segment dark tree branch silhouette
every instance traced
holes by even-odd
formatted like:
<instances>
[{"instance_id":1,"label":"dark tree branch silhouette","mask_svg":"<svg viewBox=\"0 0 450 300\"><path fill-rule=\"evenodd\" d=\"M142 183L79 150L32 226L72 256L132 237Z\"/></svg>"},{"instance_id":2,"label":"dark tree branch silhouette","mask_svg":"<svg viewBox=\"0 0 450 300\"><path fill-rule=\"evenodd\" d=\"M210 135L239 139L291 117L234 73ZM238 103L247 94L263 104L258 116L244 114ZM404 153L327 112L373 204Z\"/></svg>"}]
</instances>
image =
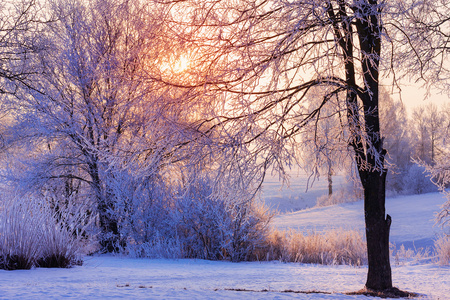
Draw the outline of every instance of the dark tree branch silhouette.
<instances>
[{"instance_id":1,"label":"dark tree branch silhouette","mask_svg":"<svg viewBox=\"0 0 450 300\"><path fill-rule=\"evenodd\" d=\"M289 165L296 157L296 144L308 124L320 121L320 112L328 103L331 98L337 97L346 111L341 117L342 130L348 133L347 142L353 154L364 191L364 209L369 266L366 288L379 291L393 289L389 255L389 231L392 220L385 209L386 173L386 152L380 127L379 105L381 78L382 73L396 72L410 76L444 75L443 65L431 64L435 57L431 52L439 51L440 59L446 58L449 52L442 49L447 46L448 41L433 48L420 45L420 34L413 35L405 29L406 24L399 21L399 16L412 20L408 15L412 10L420 9L420 4L401 1L389 3L385 1L368 0L350 1L345 0L247 1L238 2L226 1L201 2L188 1L169 1L173 14L171 25L183 42L181 47L185 49L195 49L193 75L187 80L175 84L188 88L207 87L210 92L214 91L223 95L224 107L209 127L204 123L205 128L223 127L228 136L235 136L234 142L248 145L255 157L264 158L264 166L273 165L282 172L285 164ZM432 26L433 30L422 26L424 34L445 36L440 25L448 21L444 19L430 21L427 16L423 23ZM418 68L396 70L408 65L413 67L421 50L427 52L429 60ZM426 3L426 8L439 7L439 1ZM182 20L176 14L184 11ZM320 101L308 101L315 98Z\"/></svg>"}]
</instances>

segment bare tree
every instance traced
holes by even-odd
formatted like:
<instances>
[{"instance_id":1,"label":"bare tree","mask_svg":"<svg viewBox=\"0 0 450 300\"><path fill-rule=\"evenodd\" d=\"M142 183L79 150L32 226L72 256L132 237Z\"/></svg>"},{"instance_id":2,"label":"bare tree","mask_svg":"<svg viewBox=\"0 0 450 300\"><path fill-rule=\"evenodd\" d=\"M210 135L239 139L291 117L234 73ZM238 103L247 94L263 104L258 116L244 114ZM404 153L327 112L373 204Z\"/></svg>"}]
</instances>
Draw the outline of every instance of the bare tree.
<instances>
[{"instance_id":1,"label":"bare tree","mask_svg":"<svg viewBox=\"0 0 450 300\"><path fill-rule=\"evenodd\" d=\"M345 115L345 111L343 107L338 107L342 104L336 96L335 99L331 99L326 103L317 116L316 122L312 122L304 127L303 133L299 135L299 141L298 145L301 150L300 154L303 159L302 167L309 173L318 176L325 175L328 183L328 200L333 195L333 177L337 171L349 166L349 157L347 149L348 132L342 129L341 124L346 121L342 119ZM317 98L309 101L317 101L321 102L323 98Z\"/></svg>"},{"instance_id":2,"label":"bare tree","mask_svg":"<svg viewBox=\"0 0 450 300\"><path fill-rule=\"evenodd\" d=\"M432 103L425 106L421 106L413 110L412 118L414 119L412 126L413 133L417 138L414 144L414 151L415 149L414 157L428 164L435 165L437 161L442 160L442 156L445 156L446 140L446 129L447 125L444 111L440 110L437 106Z\"/></svg>"},{"instance_id":3,"label":"bare tree","mask_svg":"<svg viewBox=\"0 0 450 300\"><path fill-rule=\"evenodd\" d=\"M436 215L437 221L441 223L443 227L448 227L450 223L450 193L448 189L450 185L450 149L448 141L450 140L450 105L446 104L441 108L443 109L437 112L440 116L442 122L439 126L439 133L440 139L436 142L441 147L436 147L439 149L438 153L440 154L434 162L433 164L426 161L416 156L416 162L425 168L431 180L438 188L440 192L444 194L446 201L441 207L441 211ZM435 108L430 105L426 107L428 112L433 112ZM434 118L437 116L432 116L430 117Z\"/></svg>"},{"instance_id":4,"label":"bare tree","mask_svg":"<svg viewBox=\"0 0 450 300\"><path fill-rule=\"evenodd\" d=\"M428 89L432 87L437 88L448 95L450 88L449 84L450 68L448 61L448 56L450 49L450 43L449 39L450 31L450 19L448 13L450 6L447 0L437 0L433 1L396 1L392 13L392 17L387 22L396 29L388 33L388 38L395 43L392 59L387 62L395 67L395 78L399 79L406 78L420 83Z\"/></svg>"},{"instance_id":5,"label":"bare tree","mask_svg":"<svg viewBox=\"0 0 450 300\"><path fill-rule=\"evenodd\" d=\"M33 63L33 57L45 48L45 43L38 39L39 34L42 30L45 16L40 9L40 4L34 0L26 0L14 1L4 0L0 5L0 94L15 94L20 87L32 87L32 83L31 76L39 71Z\"/></svg>"},{"instance_id":6,"label":"bare tree","mask_svg":"<svg viewBox=\"0 0 450 300\"><path fill-rule=\"evenodd\" d=\"M176 64L180 54L172 51L173 42L165 36L170 29L165 23L164 8L151 1L94 0L90 1L51 1L45 9L55 21L46 24L40 41L48 45L45 51L34 57L32 62L40 67L42 72L32 76L33 88L24 89L18 97L11 97L6 106L13 121L5 129L8 156L4 161L8 182L24 191L51 194L57 208L69 201L82 201L90 205L91 212L98 215L98 224L101 230L100 243L103 251L118 251L125 241L121 225L144 220L127 220L129 216L136 217L152 210L152 201L157 202L169 184L175 185L179 182L186 187L207 171L223 168L231 172L242 187L233 186L234 191L245 189L248 178L250 162L246 162L246 170L235 166L235 159L247 150L213 151L218 135L215 130L205 133L199 131L212 108L207 103L214 99L200 89L188 89L160 83L165 80L180 80L190 76L183 66ZM232 195L230 187L220 187L217 183L215 193L225 195L222 199L242 198L241 202L248 202L253 196ZM170 206L169 202L160 206Z\"/></svg>"},{"instance_id":7,"label":"bare tree","mask_svg":"<svg viewBox=\"0 0 450 300\"><path fill-rule=\"evenodd\" d=\"M41 188L52 186L68 193L81 193L92 201L94 210L99 215L99 224L102 231L101 244L105 251L117 251L121 240L119 232L119 216L115 215L116 199L112 185L115 181L114 168L121 169L121 164L132 161L138 166L146 165L147 171L157 172L167 160L176 159L170 156L172 137L180 134L181 130L176 130L178 114L176 109L182 94L173 95L177 91L162 90L160 84L148 79L145 74L152 73L159 58L159 52L164 52L157 33L161 28L161 22L151 6L142 5L137 1L100 1L54 1L47 9L57 21L47 24L45 34L42 38L48 41L48 50L39 56L39 63L44 72L33 77L37 88L31 89L17 101L11 101L11 110L16 116L13 124L7 129L11 147L28 147L25 156L29 160L22 165L28 170L20 173L26 185Z\"/></svg>"},{"instance_id":8,"label":"bare tree","mask_svg":"<svg viewBox=\"0 0 450 300\"><path fill-rule=\"evenodd\" d=\"M415 122L411 122L407 117L405 108L402 102L393 99L386 90L382 91L380 99L380 107L381 129L385 138L383 142L388 154L387 161L390 171L387 176L387 189L396 192L403 192L404 188L404 178L408 170L412 164L411 159L412 152L411 129Z\"/></svg>"},{"instance_id":9,"label":"bare tree","mask_svg":"<svg viewBox=\"0 0 450 300\"><path fill-rule=\"evenodd\" d=\"M261 168L272 164L283 172L284 166L298 161L298 137L311 122L319 122L322 109L334 96L338 98L345 110L341 120L342 129L348 132L347 143L353 153L364 192L364 209L369 266L366 289L379 290L393 290L389 254L389 231L392 220L385 210L386 173L386 152L381 131L379 103L381 72L387 75L397 67L409 64L417 58L410 55L402 56L396 50L411 54L420 42L418 36L411 36L413 43L403 43L410 36L397 21L413 9L420 9L421 4L402 1L391 2L371 0L356 1L336 0L321 1L311 0L283 1L256 0L239 2L227 1L200 2L194 1L170 1L174 17L172 24L177 35L183 39L183 47L197 49L193 56L198 65L196 74L182 85L193 88L209 85L210 89L224 94L225 104L209 128L223 127L227 137L232 136L235 144L247 144L255 156L264 158ZM436 71L435 65L429 68L420 68L422 75ZM405 74L413 76L414 71L412 66ZM430 8L438 2L430 1L425 5ZM183 10L183 20L175 15ZM449 52L441 51L442 58L446 58ZM322 100L315 102L307 101L314 98ZM419 49L431 50L427 45Z\"/></svg>"}]
</instances>

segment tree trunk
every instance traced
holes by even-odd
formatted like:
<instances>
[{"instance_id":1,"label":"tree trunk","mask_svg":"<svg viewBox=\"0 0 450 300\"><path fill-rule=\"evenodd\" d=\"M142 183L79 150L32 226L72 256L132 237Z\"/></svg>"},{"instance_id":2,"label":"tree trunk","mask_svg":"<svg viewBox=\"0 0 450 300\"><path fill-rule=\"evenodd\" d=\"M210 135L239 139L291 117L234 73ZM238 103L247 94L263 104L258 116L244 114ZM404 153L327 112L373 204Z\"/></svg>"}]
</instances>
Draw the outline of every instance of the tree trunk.
<instances>
[{"instance_id":1,"label":"tree trunk","mask_svg":"<svg viewBox=\"0 0 450 300\"><path fill-rule=\"evenodd\" d=\"M365 171L360 172L361 181L364 189L364 207L366 230L366 234L368 257L368 272L366 284L366 288L374 290L384 290L392 288L392 279L389 252L389 234L391 222L391 218L389 215L385 216L385 193L386 169L381 172Z\"/></svg>"},{"instance_id":2,"label":"tree trunk","mask_svg":"<svg viewBox=\"0 0 450 300\"><path fill-rule=\"evenodd\" d=\"M112 196L109 192L104 192L104 188L102 188L102 184L99 173L98 160L95 158L91 158L91 162L88 163L89 169L89 173L92 179L91 186L95 193L97 204L97 208L99 216L99 223L101 231L100 243L101 251L108 253L118 252L120 251L119 247L120 243L118 222L116 218L111 215L114 210L114 204L112 200Z\"/></svg>"},{"instance_id":3,"label":"tree trunk","mask_svg":"<svg viewBox=\"0 0 450 300\"><path fill-rule=\"evenodd\" d=\"M357 134L357 141L353 144L361 182L364 189L364 208L369 269L365 288L380 291L393 288L389 252L389 233L391 222L391 217L385 213L385 187L387 171L384 167L384 163L386 152L383 148L383 141L380 129L379 106L379 68L381 48L381 37L382 33L381 10L376 0L360 1L356 7L356 11L360 16L355 23L361 51L361 68L363 72L363 78L364 86L359 95L363 108L364 130L366 137ZM357 112L351 116L359 119Z\"/></svg>"},{"instance_id":4,"label":"tree trunk","mask_svg":"<svg viewBox=\"0 0 450 300\"><path fill-rule=\"evenodd\" d=\"M332 173L331 168L329 168L328 173L328 196L331 197L333 192L332 183Z\"/></svg>"},{"instance_id":5,"label":"tree trunk","mask_svg":"<svg viewBox=\"0 0 450 300\"><path fill-rule=\"evenodd\" d=\"M103 252L108 253L119 252L120 250L119 246L122 246L119 235L118 223L116 219L111 216L110 210L112 210L112 204L105 199L101 199L103 200L98 204L100 227L102 231L102 236L100 240L100 246Z\"/></svg>"}]
</instances>

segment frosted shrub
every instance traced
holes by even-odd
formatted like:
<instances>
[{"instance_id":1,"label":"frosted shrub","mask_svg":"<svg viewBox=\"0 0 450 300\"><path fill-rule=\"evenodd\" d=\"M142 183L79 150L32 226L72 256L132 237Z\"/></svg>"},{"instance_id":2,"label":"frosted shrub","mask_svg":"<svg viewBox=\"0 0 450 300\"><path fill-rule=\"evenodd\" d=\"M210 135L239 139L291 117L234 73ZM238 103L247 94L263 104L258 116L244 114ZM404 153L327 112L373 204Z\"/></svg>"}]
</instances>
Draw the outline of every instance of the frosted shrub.
<instances>
[{"instance_id":1,"label":"frosted shrub","mask_svg":"<svg viewBox=\"0 0 450 300\"><path fill-rule=\"evenodd\" d=\"M232 221L232 217L227 207L223 201L211 197L212 193L210 186L198 183L194 186L189 187L182 197L177 201L174 215L177 226L178 235L181 239L184 245L186 256L193 258L212 259L210 260L224 259L227 254L225 250L232 239L233 231L230 229Z\"/></svg>"},{"instance_id":2,"label":"frosted shrub","mask_svg":"<svg viewBox=\"0 0 450 300\"><path fill-rule=\"evenodd\" d=\"M268 231L268 226L271 216L262 204L258 204L255 200L239 201L218 197L212 192L213 182L209 179L202 178L188 187L178 201L176 208L177 230L184 245L187 257L210 259L229 259L233 261L257 260L256 252L265 242Z\"/></svg>"},{"instance_id":3,"label":"frosted shrub","mask_svg":"<svg viewBox=\"0 0 450 300\"><path fill-rule=\"evenodd\" d=\"M57 214L48 204L46 201L30 197L25 198L15 199L3 202L4 205L0 213L0 227L1 231L0 240L0 257L1 259L0 268L9 270L16 269L28 269L33 266L46 267L69 267L72 265L80 263L79 256L83 247L80 227L87 224L84 217L73 213L81 213L81 210L67 210Z\"/></svg>"},{"instance_id":4,"label":"frosted shrub","mask_svg":"<svg viewBox=\"0 0 450 300\"><path fill-rule=\"evenodd\" d=\"M233 207L232 214L234 222L232 224L233 235L232 246L228 251L233 261L250 260L259 260L260 258L259 251L265 244L270 233L268 225L273 215L269 213L266 207L260 203L255 202L253 203L249 203L245 206L237 206Z\"/></svg>"},{"instance_id":5,"label":"frosted shrub","mask_svg":"<svg viewBox=\"0 0 450 300\"><path fill-rule=\"evenodd\" d=\"M126 238L126 248L122 250L127 254L134 257L163 258L179 258L183 257L183 250L179 243L176 230L176 223L173 218L174 206L174 201L169 189L159 178L149 178L144 182L125 175L126 180L118 183L114 192L118 198L117 214L120 215L120 232L121 236Z\"/></svg>"},{"instance_id":6,"label":"frosted shrub","mask_svg":"<svg viewBox=\"0 0 450 300\"><path fill-rule=\"evenodd\" d=\"M319 233L312 231L306 234L292 230L286 231L273 230L268 241L267 247L265 250L265 259L270 260L280 260L286 262L294 262L324 264L338 264L361 265L367 263L366 246L363 235L359 232L355 230L334 229L323 233Z\"/></svg>"},{"instance_id":7,"label":"frosted shrub","mask_svg":"<svg viewBox=\"0 0 450 300\"><path fill-rule=\"evenodd\" d=\"M439 264L444 265L449 265L450 263L450 237L448 236L442 236L434 242L435 249L438 259Z\"/></svg>"},{"instance_id":8,"label":"frosted shrub","mask_svg":"<svg viewBox=\"0 0 450 300\"><path fill-rule=\"evenodd\" d=\"M436 192L437 190L436 186L432 182L426 173L426 169L423 167L416 164L412 164L408 171L403 179L403 189L406 194L420 194L432 192Z\"/></svg>"},{"instance_id":9,"label":"frosted shrub","mask_svg":"<svg viewBox=\"0 0 450 300\"><path fill-rule=\"evenodd\" d=\"M136 210L136 216L132 218L133 222L127 225L132 233L128 242L127 251L130 255L142 257L193 258L216 260L224 259L233 261L252 260L257 258L255 251L265 243L270 215L261 207L250 201L242 203L237 203L215 196L213 192L213 182L208 179L200 178L186 187L179 187L172 193L172 197L160 194L158 199L147 200L149 204L145 209ZM141 216L139 221L135 220L137 215Z\"/></svg>"},{"instance_id":10,"label":"frosted shrub","mask_svg":"<svg viewBox=\"0 0 450 300\"><path fill-rule=\"evenodd\" d=\"M256 205L251 201L244 203L235 203L214 197L212 190L212 184L206 180L201 180L194 185L190 186L177 203L176 211L178 223L177 229L182 240L185 246L186 256L191 257L209 259L215 260L220 259L230 259L234 261L251 260L255 249L264 242L267 227L269 219L269 215L264 210L257 210Z\"/></svg>"}]
</instances>

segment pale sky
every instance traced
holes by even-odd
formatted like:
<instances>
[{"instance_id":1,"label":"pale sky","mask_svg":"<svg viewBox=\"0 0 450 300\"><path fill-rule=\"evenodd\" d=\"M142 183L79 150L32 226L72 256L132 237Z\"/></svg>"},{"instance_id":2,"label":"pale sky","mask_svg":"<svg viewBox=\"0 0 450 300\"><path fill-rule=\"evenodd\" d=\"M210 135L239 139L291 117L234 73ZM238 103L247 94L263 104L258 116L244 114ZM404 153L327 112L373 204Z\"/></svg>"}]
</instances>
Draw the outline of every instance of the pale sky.
<instances>
[{"instance_id":1,"label":"pale sky","mask_svg":"<svg viewBox=\"0 0 450 300\"><path fill-rule=\"evenodd\" d=\"M413 109L417 107L422 105L426 105L431 102L436 104L438 107L446 103L450 103L450 99L448 95L437 90L432 90L430 95L427 99L426 94L426 90L418 85L408 84L404 84L400 87L402 88L401 97L402 102L405 107L407 111L408 115L410 115ZM391 96L395 99L400 99L400 95L397 93Z\"/></svg>"}]
</instances>

